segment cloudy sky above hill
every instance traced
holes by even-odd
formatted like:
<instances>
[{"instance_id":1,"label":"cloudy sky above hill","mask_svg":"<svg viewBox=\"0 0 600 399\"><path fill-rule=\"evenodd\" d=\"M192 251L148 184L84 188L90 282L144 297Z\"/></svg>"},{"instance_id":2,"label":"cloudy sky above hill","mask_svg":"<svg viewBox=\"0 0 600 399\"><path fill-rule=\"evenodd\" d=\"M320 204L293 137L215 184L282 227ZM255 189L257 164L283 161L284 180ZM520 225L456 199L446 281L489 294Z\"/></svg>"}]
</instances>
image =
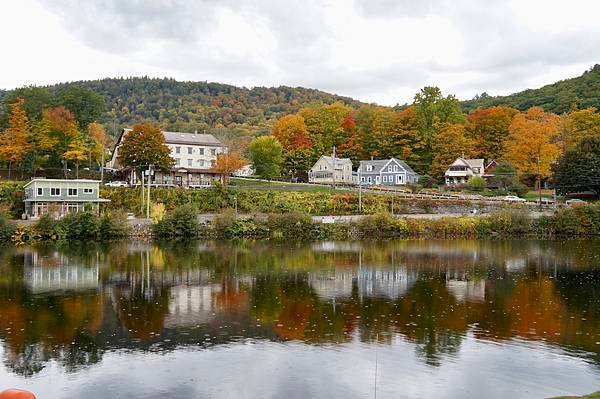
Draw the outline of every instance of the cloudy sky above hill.
<instances>
[{"instance_id":1,"label":"cloudy sky above hill","mask_svg":"<svg viewBox=\"0 0 600 399\"><path fill-rule=\"evenodd\" d=\"M505 94L579 75L600 60L600 2L593 0L485 0L212 0L21 0L0 2L0 35L3 39L3 59L0 76L0 88L8 89L25 85L121 76L168 76L179 80L212 81L250 87L287 85L310 87L385 105L409 102L421 86L434 84L464 100L484 91L490 94Z\"/></svg>"}]
</instances>

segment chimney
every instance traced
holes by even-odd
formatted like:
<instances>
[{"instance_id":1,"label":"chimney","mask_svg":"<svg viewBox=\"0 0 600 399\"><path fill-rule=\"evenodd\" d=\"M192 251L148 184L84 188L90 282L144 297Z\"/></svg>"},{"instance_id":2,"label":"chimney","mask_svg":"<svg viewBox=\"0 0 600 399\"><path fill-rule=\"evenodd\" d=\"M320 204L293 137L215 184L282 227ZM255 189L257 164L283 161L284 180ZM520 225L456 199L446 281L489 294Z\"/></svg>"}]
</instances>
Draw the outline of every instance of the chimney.
<instances>
[{"instance_id":1,"label":"chimney","mask_svg":"<svg viewBox=\"0 0 600 399\"><path fill-rule=\"evenodd\" d=\"M197 135L198 133L197 128L195 131L194 129L194 134Z\"/></svg>"}]
</instances>

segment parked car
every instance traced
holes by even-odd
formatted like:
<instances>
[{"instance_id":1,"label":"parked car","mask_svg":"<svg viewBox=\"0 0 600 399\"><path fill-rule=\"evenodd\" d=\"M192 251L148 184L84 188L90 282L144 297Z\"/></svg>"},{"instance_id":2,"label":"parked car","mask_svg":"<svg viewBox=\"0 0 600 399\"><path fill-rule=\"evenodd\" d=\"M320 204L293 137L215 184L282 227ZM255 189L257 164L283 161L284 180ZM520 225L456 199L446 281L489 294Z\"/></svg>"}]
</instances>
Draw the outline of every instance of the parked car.
<instances>
[{"instance_id":1,"label":"parked car","mask_svg":"<svg viewBox=\"0 0 600 399\"><path fill-rule=\"evenodd\" d=\"M576 206L583 205L587 204L587 202L583 200L579 199L570 199L565 202L567 206Z\"/></svg>"},{"instance_id":2,"label":"parked car","mask_svg":"<svg viewBox=\"0 0 600 399\"><path fill-rule=\"evenodd\" d=\"M504 199L505 201L520 202L526 202L526 200L517 196L513 195L507 195L509 196L505 196Z\"/></svg>"},{"instance_id":3,"label":"parked car","mask_svg":"<svg viewBox=\"0 0 600 399\"><path fill-rule=\"evenodd\" d=\"M136 219L135 218L135 214L133 213L127 213L126 215L128 220Z\"/></svg>"},{"instance_id":4,"label":"parked car","mask_svg":"<svg viewBox=\"0 0 600 399\"><path fill-rule=\"evenodd\" d=\"M127 182L123 181L113 181L106 183L105 186L110 187L129 187L129 185Z\"/></svg>"}]
</instances>

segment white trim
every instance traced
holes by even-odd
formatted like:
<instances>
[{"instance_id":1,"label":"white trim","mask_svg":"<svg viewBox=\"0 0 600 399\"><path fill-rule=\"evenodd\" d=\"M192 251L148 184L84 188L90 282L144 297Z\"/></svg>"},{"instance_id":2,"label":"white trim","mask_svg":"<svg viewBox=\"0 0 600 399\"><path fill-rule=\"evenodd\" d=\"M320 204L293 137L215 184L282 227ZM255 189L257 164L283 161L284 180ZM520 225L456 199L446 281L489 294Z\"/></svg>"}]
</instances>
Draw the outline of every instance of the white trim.
<instances>
[{"instance_id":1,"label":"white trim","mask_svg":"<svg viewBox=\"0 0 600 399\"><path fill-rule=\"evenodd\" d=\"M61 188L59 187L51 187L50 190L50 196L53 197L60 197L61 195ZM58 193L56 194L52 194L53 189L54 190L58 190Z\"/></svg>"},{"instance_id":2,"label":"white trim","mask_svg":"<svg viewBox=\"0 0 600 399\"><path fill-rule=\"evenodd\" d=\"M78 193L78 188L67 188L67 197L77 197L79 192ZM72 189L73 190L75 191L75 194L71 194Z\"/></svg>"}]
</instances>

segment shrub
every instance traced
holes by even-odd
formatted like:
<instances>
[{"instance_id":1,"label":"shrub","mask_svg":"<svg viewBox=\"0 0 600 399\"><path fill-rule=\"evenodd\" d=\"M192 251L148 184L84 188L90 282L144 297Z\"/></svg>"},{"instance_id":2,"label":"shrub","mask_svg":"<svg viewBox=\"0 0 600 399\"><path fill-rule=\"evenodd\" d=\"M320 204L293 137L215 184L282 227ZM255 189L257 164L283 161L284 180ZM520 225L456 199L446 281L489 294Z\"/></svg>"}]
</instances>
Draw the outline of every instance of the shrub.
<instances>
[{"instance_id":1,"label":"shrub","mask_svg":"<svg viewBox=\"0 0 600 399\"><path fill-rule=\"evenodd\" d=\"M93 212L81 212L79 213L70 213L60 219L57 224L56 228L57 236L62 239L74 240L95 239L98 237L100 223L97 215Z\"/></svg>"},{"instance_id":2,"label":"shrub","mask_svg":"<svg viewBox=\"0 0 600 399\"><path fill-rule=\"evenodd\" d=\"M16 230L16 226L15 225L6 215L2 214L0 214L0 242L3 241L9 241Z\"/></svg>"},{"instance_id":3,"label":"shrub","mask_svg":"<svg viewBox=\"0 0 600 399\"><path fill-rule=\"evenodd\" d=\"M425 188L432 188L434 184L434 181L432 177L428 175L424 175L420 177L418 182L419 184L420 185Z\"/></svg>"},{"instance_id":4,"label":"shrub","mask_svg":"<svg viewBox=\"0 0 600 399\"><path fill-rule=\"evenodd\" d=\"M282 238L297 239L313 239L324 238L325 233L320 224L313 223L312 218L308 215L296 212L286 214L270 214L267 221L267 225L272 237L280 239Z\"/></svg>"},{"instance_id":5,"label":"shrub","mask_svg":"<svg viewBox=\"0 0 600 399\"><path fill-rule=\"evenodd\" d=\"M511 185L507 187L508 191L513 193L516 195L521 196L519 197L526 195L529 190L529 189L526 185L521 183L517 181L516 181L511 184Z\"/></svg>"},{"instance_id":6,"label":"shrub","mask_svg":"<svg viewBox=\"0 0 600 399\"><path fill-rule=\"evenodd\" d=\"M164 204L162 203L153 203L152 206L150 215L153 222L155 224L163 220L164 217L166 212L166 208Z\"/></svg>"},{"instance_id":7,"label":"shrub","mask_svg":"<svg viewBox=\"0 0 600 399\"><path fill-rule=\"evenodd\" d=\"M58 223L50 214L46 214L42 216L34 226L33 230L35 235L40 239L45 240L56 239L57 235L56 228Z\"/></svg>"},{"instance_id":8,"label":"shrub","mask_svg":"<svg viewBox=\"0 0 600 399\"><path fill-rule=\"evenodd\" d=\"M480 176L473 176L468 180L467 185L470 190L475 191L482 191L486 188L486 184L487 184L484 178Z\"/></svg>"},{"instance_id":9,"label":"shrub","mask_svg":"<svg viewBox=\"0 0 600 399\"><path fill-rule=\"evenodd\" d=\"M199 231L198 214L197 210L192 204L186 204L178 207L166 214L162 220L154 225L154 233L157 237L168 238L184 238L184 239L197 237Z\"/></svg>"},{"instance_id":10,"label":"shrub","mask_svg":"<svg viewBox=\"0 0 600 399\"><path fill-rule=\"evenodd\" d=\"M130 232L130 226L127 220L127 214L123 211L107 211L100 217L99 226L99 232L100 238L106 239L126 237Z\"/></svg>"},{"instance_id":11,"label":"shrub","mask_svg":"<svg viewBox=\"0 0 600 399\"><path fill-rule=\"evenodd\" d=\"M358 222L356 226L361 236L366 238L389 237L407 236L409 232L409 226L405 220L396 218L386 213L381 213L376 215L364 217Z\"/></svg>"}]
</instances>

